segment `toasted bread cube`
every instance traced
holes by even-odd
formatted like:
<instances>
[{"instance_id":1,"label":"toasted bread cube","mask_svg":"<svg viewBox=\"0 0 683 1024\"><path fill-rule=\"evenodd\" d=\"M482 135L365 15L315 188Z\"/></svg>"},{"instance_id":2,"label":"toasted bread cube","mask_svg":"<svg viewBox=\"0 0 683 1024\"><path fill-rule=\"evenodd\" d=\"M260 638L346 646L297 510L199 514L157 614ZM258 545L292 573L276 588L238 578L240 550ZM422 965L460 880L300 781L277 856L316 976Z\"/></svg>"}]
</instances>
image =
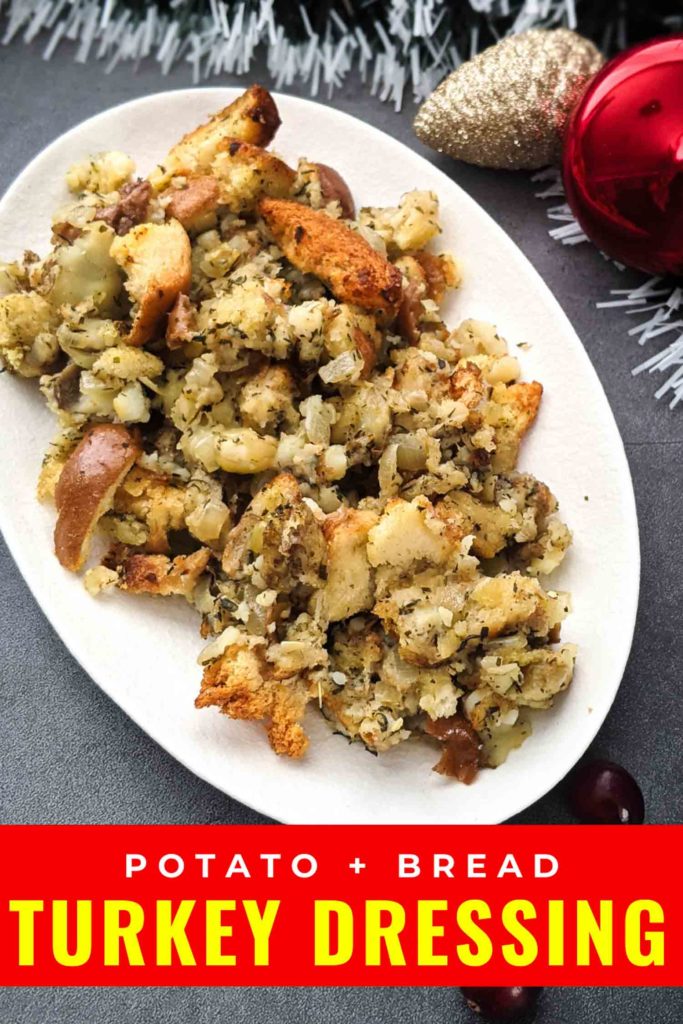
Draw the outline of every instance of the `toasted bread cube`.
<instances>
[{"instance_id":1,"label":"toasted bread cube","mask_svg":"<svg viewBox=\"0 0 683 1024\"><path fill-rule=\"evenodd\" d=\"M164 224L147 223L136 226L124 236L118 237L112 242L111 255L127 275L126 290L136 306L132 328L127 340L129 344L142 345L154 337L164 317L174 304L179 294L188 292L191 280L191 247L187 233L178 221L172 220Z\"/></svg>"},{"instance_id":2,"label":"toasted bread cube","mask_svg":"<svg viewBox=\"0 0 683 1024\"><path fill-rule=\"evenodd\" d=\"M402 291L402 278L399 270L393 266L363 238L343 223L328 216L325 212L313 210L293 201L266 197L259 202L259 210L276 242L289 261L304 273L312 273L321 279L340 302L347 302L380 315L387 320L392 320L397 313Z\"/></svg>"},{"instance_id":3,"label":"toasted bread cube","mask_svg":"<svg viewBox=\"0 0 683 1024\"><path fill-rule=\"evenodd\" d=\"M237 139L258 146L267 146L272 140L281 122L277 108L271 94L259 85L253 85L235 101L214 115L205 123L184 136L170 151L165 159L148 177L156 192L166 187L174 176L204 173L208 171L221 143L226 139Z\"/></svg>"},{"instance_id":4,"label":"toasted bread cube","mask_svg":"<svg viewBox=\"0 0 683 1024\"><path fill-rule=\"evenodd\" d=\"M136 466L130 471L115 495L113 510L116 515L126 517L132 516L145 525L147 537L145 544L148 553L159 554L167 554L170 550L169 532L182 530L186 524L187 504L187 494L184 487L176 485L163 476ZM115 517L112 532L118 537Z\"/></svg>"},{"instance_id":5,"label":"toasted bread cube","mask_svg":"<svg viewBox=\"0 0 683 1024\"><path fill-rule=\"evenodd\" d=\"M234 641L228 645L220 656L205 666L200 692L194 704L198 708L216 706L220 712L234 719L268 722L268 734L272 749L278 754L299 758L303 756L308 745L308 739L301 724L309 695L306 681L295 675L283 681L275 678L263 655L262 642L240 634L233 626L224 632L234 634Z\"/></svg>"},{"instance_id":6,"label":"toasted bread cube","mask_svg":"<svg viewBox=\"0 0 683 1024\"><path fill-rule=\"evenodd\" d=\"M420 565L445 566L457 551L462 532L456 525L444 522L438 518L432 505L427 498L419 497L410 502L397 498L389 501L377 524L370 530L368 540L368 557L371 565L378 566L388 565L399 574Z\"/></svg>"},{"instance_id":7,"label":"toasted bread cube","mask_svg":"<svg viewBox=\"0 0 683 1024\"><path fill-rule=\"evenodd\" d=\"M437 507L437 513L446 520L457 523L465 534L473 534L472 552L478 557L487 559L492 558L506 547L514 536L517 518L494 502L484 502L465 491L453 491Z\"/></svg>"},{"instance_id":8,"label":"toasted bread cube","mask_svg":"<svg viewBox=\"0 0 683 1024\"><path fill-rule=\"evenodd\" d=\"M297 174L276 156L257 146L235 139L226 139L220 145L211 166L211 171L218 181L219 201L231 211L237 213L254 209L260 196L284 197L289 194Z\"/></svg>"},{"instance_id":9,"label":"toasted bread cube","mask_svg":"<svg viewBox=\"0 0 683 1024\"><path fill-rule=\"evenodd\" d=\"M126 553L117 566L119 577L118 588L132 593L159 596L169 596L180 595L189 599L200 577L207 567L211 554L209 548L201 548L191 554L178 556L172 559L162 554L153 554L136 552Z\"/></svg>"}]
</instances>

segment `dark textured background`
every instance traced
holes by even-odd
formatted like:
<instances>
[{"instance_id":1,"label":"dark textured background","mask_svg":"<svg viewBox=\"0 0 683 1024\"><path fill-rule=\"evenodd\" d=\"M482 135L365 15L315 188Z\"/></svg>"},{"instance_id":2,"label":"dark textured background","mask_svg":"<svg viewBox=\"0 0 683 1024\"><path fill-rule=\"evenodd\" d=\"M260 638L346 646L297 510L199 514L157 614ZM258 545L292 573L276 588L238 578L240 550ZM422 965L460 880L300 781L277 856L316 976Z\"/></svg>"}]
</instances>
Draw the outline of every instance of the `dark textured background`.
<instances>
[{"instance_id":1,"label":"dark textured background","mask_svg":"<svg viewBox=\"0 0 683 1024\"><path fill-rule=\"evenodd\" d=\"M633 475L641 527L642 573L641 601L632 653L620 692L591 752L620 761L634 773L643 788L650 823L681 822L682 726L678 697L683 576L680 557L683 550L683 407L676 414L652 399L653 378L629 375L641 354L636 344L625 337L625 317L619 310L596 311L595 302L638 276L618 271L589 246L567 249L549 239L544 210L527 175L485 171L448 161L424 150L411 135L411 104L399 115L350 82L332 103L397 137L435 161L494 216L541 272L572 320L599 373L620 427ZM2 683L0 820L16 823L255 823L266 820L192 776L137 728L92 682L72 659L38 609L0 539L0 679ZM462 1024L473 1019L456 993L443 989L323 990L67 990L0 990L0 1024L75 1024L211 1022L228 1018L235 1022L408 1022L420 1018L431 1024ZM151 62L136 70L124 65L107 77L97 64L75 65L64 51L48 65L40 60L38 50L16 44L0 50L0 194L38 150L76 123L113 105L144 94L193 84L184 66L163 79ZM680 1024L683 1012L681 991L564 989L548 993L538 1024L647 1024ZM567 822L561 791L554 791L515 820L526 823Z\"/></svg>"}]
</instances>

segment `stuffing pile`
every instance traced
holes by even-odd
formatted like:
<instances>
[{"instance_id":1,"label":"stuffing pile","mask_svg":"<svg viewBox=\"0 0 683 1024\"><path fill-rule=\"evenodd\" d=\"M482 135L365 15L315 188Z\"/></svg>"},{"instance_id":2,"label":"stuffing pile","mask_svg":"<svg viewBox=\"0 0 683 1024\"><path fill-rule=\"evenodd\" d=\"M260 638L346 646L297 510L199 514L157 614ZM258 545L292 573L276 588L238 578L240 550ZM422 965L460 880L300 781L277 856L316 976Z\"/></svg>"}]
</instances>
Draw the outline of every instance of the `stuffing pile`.
<instances>
[{"instance_id":1,"label":"stuffing pile","mask_svg":"<svg viewBox=\"0 0 683 1024\"><path fill-rule=\"evenodd\" d=\"M22 262L0 265L0 359L9 372L35 378L60 427L44 461L37 493L56 505L55 552L67 570L85 569L95 532L108 538L105 560L84 574L88 590L184 596L201 614L203 676L196 707L215 707L232 718L264 721L275 752L300 758L308 743L302 719L311 702L337 731L378 754L418 734L441 749L436 771L471 783L480 767L498 765L530 734L529 709L547 709L572 678L576 647L558 640L570 599L539 582L559 565L572 539L547 485L515 469L521 440L537 414L543 388L519 380L520 366L492 325L468 320L452 331L441 319L440 304L461 275L455 259L430 247L439 233L437 196L427 191L410 191L394 208L356 208L348 186L332 168L303 159L293 169L267 149L279 125L277 108L268 92L256 86L180 141L146 179L135 178L132 161L115 151L72 166L66 180L74 198L53 218L53 247L45 259L27 252Z\"/></svg>"}]
</instances>

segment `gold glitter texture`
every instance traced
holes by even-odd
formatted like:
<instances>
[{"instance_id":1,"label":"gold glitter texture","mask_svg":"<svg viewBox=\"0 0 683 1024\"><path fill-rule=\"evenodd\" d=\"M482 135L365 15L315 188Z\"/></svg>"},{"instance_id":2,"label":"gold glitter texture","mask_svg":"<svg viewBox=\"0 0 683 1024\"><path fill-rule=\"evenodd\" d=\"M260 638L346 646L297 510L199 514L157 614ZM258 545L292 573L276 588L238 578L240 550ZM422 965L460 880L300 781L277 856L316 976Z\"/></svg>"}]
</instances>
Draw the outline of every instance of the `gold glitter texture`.
<instances>
[{"instance_id":1,"label":"gold glitter texture","mask_svg":"<svg viewBox=\"0 0 683 1024\"><path fill-rule=\"evenodd\" d=\"M506 38L459 67L445 79L419 109L413 125L417 135L427 146L461 160L486 167L510 169L535 169L557 161L561 153L563 133L570 113L589 80L605 60L591 41L567 29L546 30L534 29Z\"/></svg>"}]
</instances>

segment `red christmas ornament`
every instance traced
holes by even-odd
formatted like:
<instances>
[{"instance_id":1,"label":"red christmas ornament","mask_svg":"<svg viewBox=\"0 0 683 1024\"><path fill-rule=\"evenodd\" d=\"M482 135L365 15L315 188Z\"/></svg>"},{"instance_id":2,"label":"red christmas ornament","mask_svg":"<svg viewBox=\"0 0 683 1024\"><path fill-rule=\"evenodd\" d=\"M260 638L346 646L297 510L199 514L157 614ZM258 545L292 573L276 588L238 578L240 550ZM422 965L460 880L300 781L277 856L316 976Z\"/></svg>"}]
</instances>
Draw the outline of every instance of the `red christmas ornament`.
<instances>
[{"instance_id":1,"label":"red christmas ornament","mask_svg":"<svg viewBox=\"0 0 683 1024\"><path fill-rule=\"evenodd\" d=\"M683 35L677 35L630 49L609 62L592 80L572 116L565 139L563 177L569 205L587 236L605 253L623 263L653 273L683 274Z\"/></svg>"}]
</instances>

